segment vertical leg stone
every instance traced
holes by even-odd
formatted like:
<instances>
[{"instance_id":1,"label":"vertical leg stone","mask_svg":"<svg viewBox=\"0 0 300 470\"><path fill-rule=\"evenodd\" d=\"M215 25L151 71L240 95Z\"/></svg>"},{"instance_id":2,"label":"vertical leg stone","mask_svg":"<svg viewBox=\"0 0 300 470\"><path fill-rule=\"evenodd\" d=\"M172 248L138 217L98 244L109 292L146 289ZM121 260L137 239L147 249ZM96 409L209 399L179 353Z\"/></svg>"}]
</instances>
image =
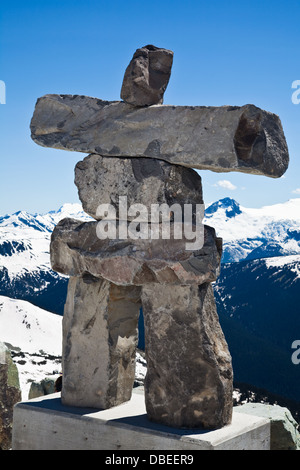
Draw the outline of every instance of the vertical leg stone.
<instances>
[{"instance_id":1,"label":"vertical leg stone","mask_svg":"<svg viewBox=\"0 0 300 470\"><path fill-rule=\"evenodd\" d=\"M145 328L146 356L148 368L145 383L145 396L147 413L150 420L171 426L193 428L191 427L219 428L231 422L232 410L232 382L233 378L231 358L219 321L215 305L214 294L210 283L199 286L179 286L155 285L143 286L142 300Z\"/></svg>"},{"instance_id":2,"label":"vertical leg stone","mask_svg":"<svg viewBox=\"0 0 300 470\"><path fill-rule=\"evenodd\" d=\"M140 288L135 286L117 286L105 280L86 275L82 277L71 277L69 281L68 292L63 321L63 357L62 361L63 375L62 402L67 405L95 407L105 409L122 403L129 400L131 396L135 374L135 358L138 335L138 321L140 306Z\"/></svg>"}]
</instances>

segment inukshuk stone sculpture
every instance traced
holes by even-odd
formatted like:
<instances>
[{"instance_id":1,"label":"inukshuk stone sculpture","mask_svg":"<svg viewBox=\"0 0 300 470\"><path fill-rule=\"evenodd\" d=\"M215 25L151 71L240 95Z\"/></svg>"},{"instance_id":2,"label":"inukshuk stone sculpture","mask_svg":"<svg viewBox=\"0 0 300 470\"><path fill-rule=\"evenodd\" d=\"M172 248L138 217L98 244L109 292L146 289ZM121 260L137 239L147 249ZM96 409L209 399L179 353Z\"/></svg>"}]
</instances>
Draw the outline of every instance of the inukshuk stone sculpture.
<instances>
[{"instance_id":1,"label":"inukshuk stone sculpture","mask_svg":"<svg viewBox=\"0 0 300 470\"><path fill-rule=\"evenodd\" d=\"M232 371L231 358L218 318L211 284L219 274L222 245L213 228L202 225L203 245L190 249L190 234L186 229L187 218L193 229L200 226L198 208L203 204L201 178L194 169L208 169L218 172L238 171L280 178L288 167L288 150L279 117L252 105L215 107L169 106L161 104L171 71L173 52L148 45L136 51L125 73L121 94L122 101L110 102L79 95L47 95L38 99L31 124L32 139L42 146L89 153L75 168L75 180L84 209L95 221L87 222L64 218L56 227L51 239L51 261L53 269L70 277L63 322L63 377L62 400L68 405L108 408L130 399L134 380L139 310L142 305L145 323L147 374L145 382L145 402L149 419L172 426L218 428L230 423L232 412ZM160 209L193 207L189 212L182 211L180 220L175 220L175 211L162 211L159 219L148 220L149 211L159 205ZM160 236L164 222L169 222L169 236ZM101 236L105 222L111 238ZM141 218L137 219L132 207L139 209Z\"/></svg>"}]
</instances>

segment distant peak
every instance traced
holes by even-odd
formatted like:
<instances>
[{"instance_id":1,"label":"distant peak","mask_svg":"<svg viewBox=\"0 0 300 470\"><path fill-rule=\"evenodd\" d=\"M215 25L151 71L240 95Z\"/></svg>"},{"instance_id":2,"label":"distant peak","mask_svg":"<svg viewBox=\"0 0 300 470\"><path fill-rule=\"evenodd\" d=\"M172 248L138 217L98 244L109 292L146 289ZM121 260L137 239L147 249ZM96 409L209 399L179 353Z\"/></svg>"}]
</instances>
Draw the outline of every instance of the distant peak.
<instances>
[{"instance_id":1,"label":"distant peak","mask_svg":"<svg viewBox=\"0 0 300 470\"><path fill-rule=\"evenodd\" d=\"M60 212L78 211L83 209L79 203L64 203L58 210L57 212L62 213Z\"/></svg>"},{"instance_id":2,"label":"distant peak","mask_svg":"<svg viewBox=\"0 0 300 470\"><path fill-rule=\"evenodd\" d=\"M63 218L68 217L75 218L79 218L85 220L89 220L92 218L86 214L83 210L82 205L79 203L65 203L57 210L53 210L47 213L51 216L51 219L56 223Z\"/></svg>"},{"instance_id":3,"label":"distant peak","mask_svg":"<svg viewBox=\"0 0 300 470\"><path fill-rule=\"evenodd\" d=\"M237 215L242 213L239 203L233 199L229 197L227 197L217 201L208 207L205 212L205 217L209 217L216 213L217 211L221 209L225 210L226 217L231 218L236 216Z\"/></svg>"},{"instance_id":4,"label":"distant peak","mask_svg":"<svg viewBox=\"0 0 300 470\"><path fill-rule=\"evenodd\" d=\"M25 211L20 210L16 212L12 215L19 216L22 215L20 216L30 215Z\"/></svg>"}]
</instances>

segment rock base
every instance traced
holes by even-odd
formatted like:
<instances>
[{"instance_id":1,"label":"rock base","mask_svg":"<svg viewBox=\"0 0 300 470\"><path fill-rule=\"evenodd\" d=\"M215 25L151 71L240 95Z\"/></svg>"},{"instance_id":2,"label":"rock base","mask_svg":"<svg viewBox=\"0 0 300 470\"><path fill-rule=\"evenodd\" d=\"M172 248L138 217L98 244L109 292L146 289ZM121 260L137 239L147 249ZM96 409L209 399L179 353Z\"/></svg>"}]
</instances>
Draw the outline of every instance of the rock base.
<instances>
[{"instance_id":1,"label":"rock base","mask_svg":"<svg viewBox=\"0 0 300 470\"><path fill-rule=\"evenodd\" d=\"M138 388L133 391L131 401L106 410L101 410L89 408L67 407L62 405L59 393L16 404L14 411L13 442L13 450L111 450L115 451L132 450L174 450L178 451L197 450L270 450L270 419L235 412L234 407L232 423L219 430L209 431L201 429L177 429L151 422L147 418L144 401L143 388Z\"/></svg>"}]
</instances>

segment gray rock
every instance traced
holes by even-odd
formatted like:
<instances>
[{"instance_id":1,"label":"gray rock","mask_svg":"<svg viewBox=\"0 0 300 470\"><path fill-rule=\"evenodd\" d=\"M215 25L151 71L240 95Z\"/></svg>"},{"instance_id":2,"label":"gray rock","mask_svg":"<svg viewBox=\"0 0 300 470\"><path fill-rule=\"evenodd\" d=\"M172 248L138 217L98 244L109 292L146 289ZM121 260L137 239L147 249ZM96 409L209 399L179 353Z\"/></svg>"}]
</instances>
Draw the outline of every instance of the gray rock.
<instances>
[{"instance_id":1,"label":"gray rock","mask_svg":"<svg viewBox=\"0 0 300 470\"><path fill-rule=\"evenodd\" d=\"M135 373L135 359L138 336L138 321L140 305L140 288L116 286L107 281L94 278L88 274L80 278L73 278L69 280L68 291L63 320L63 351L62 364L63 376L61 397L64 404L68 405L93 407L106 409L129 400L131 396Z\"/></svg>"},{"instance_id":2,"label":"gray rock","mask_svg":"<svg viewBox=\"0 0 300 470\"><path fill-rule=\"evenodd\" d=\"M298 425L287 408L276 405L271 405L259 403L248 403L235 407L235 411L247 414L268 418L271 424L271 446L270 450L300 450L300 435L298 429Z\"/></svg>"},{"instance_id":3,"label":"gray rock","mask_svg":"<svg viewBox=\"0 0 300 470\"><path fill-rule=\"evenodd\" d=\"M34 381L31 384L28 397L30 399L37 398L37 397L46 395L51 394L56 392L55 385L57 379L56 375L52 377L47 377L38 382Z\"/></svg>"},{"instance_id":4,"label":"gray rock","mask_svg":"<svg viewBox=\"0 0 300 470\"><path fill-rule=\"evenodd\" d=\"M96 277L103 278L118 285L142 285L152 283L180 285L201 284L205 282L212 282L216 280L219 274L222 245L221 239L216 238L215 230L208 226L204 226L204 246L199 250L194 251L186 249L187 239L174 239L171 230L171 239L130 239L125 240L119 239L99 239L97 235L97 225L101 222L84 222L67 218L59 222L53 232L51 238L50 253L52 269L63 274L71 276L80 276L85 273L89 273ZM175 224L170 224L172 230Z\"/></svg>"},{"instance_id":5,"label":"gray rock","mask_svg":"<svg viewBox=\"0 0 300 470\"><path fill-rule=\"evenodd\" d=\"M38 100L31 122L31 138L41 146L87 153L97 153L103 156L156 158L176 164L198 169L207 169L218 172L236 171L255 174L261 174L272 177L280 177L287 170L289 159L287 146L279 116L257 108L253 105L212 107L196 106L173 106L157 105L144 108L136 108L119 101L110 102L84 96L72 95L46 95Z\"/></svg>"},{"instance_id":6,"label":"gray rock","mask_svg":"<svg viewBox=\"0 0 300 470\"><path fill-rule=\"evenodd\" d=\"M175 289L171 286L148 285L142 287L142 301L145 326L145 346L147 365L147 373L145 381L145 397L147 413L150 420L170 426L191 428L192 427L219 428L231 422L232 412L232 382L233 378L231 358L218 318L216 310L214 296L211 284L204 284L200 286L180 286Z\"/></svg>"},{"instance_id":7,"label":"gray rock","mask_svg":"<svg viewBox=\"0 0 300 470\"><path fill-rule=\"evenodd\" d=\"M0 342L0 450L9 450L11 447L12 432L13 416L13 408L15 404L21 400L21 392L19 382L18 370L11 357L10 350L4 345L6 344Z\"/></svg>"},{"instance_id":8,"label":"gray rock","mask_svg":"<svg viewBox=\"0 0 300 470\"><path fill-rule=\"evenodd\" d=\"M89 215L96 219L103 218L96 212L100 204L111 204L115 209L117 219L133 220L135 215L130 215L127 210L125 216L119 213L119 202L121 197L127 197L127 207L135 203L143 204L150 213L152 204L182 204L192 204L195 215L195 204L203 204L201 177L197 172L191 169L176 165L172 165L164 161L150 158L129 158L105 157L95 154L91 154L82 161L78 162L75 168L75 183L78 189L78 193L84 209ZM167 212L167 221L170 217Z\"/></svg>"},{"instance_id":9,"label":"gray rock","mask_svg":"<svg viewBox=\"0 0 300 470\"><path fill-rule=\"evenodd\" d=\"M121 92L121 99L134 106L147 106L155 104L161 104L163 101L163 96L169 81L173 60L173 52L166 49L156 47L152 45L148 45L137 49L125 72Z\"/></svg>"}]
</instances>

